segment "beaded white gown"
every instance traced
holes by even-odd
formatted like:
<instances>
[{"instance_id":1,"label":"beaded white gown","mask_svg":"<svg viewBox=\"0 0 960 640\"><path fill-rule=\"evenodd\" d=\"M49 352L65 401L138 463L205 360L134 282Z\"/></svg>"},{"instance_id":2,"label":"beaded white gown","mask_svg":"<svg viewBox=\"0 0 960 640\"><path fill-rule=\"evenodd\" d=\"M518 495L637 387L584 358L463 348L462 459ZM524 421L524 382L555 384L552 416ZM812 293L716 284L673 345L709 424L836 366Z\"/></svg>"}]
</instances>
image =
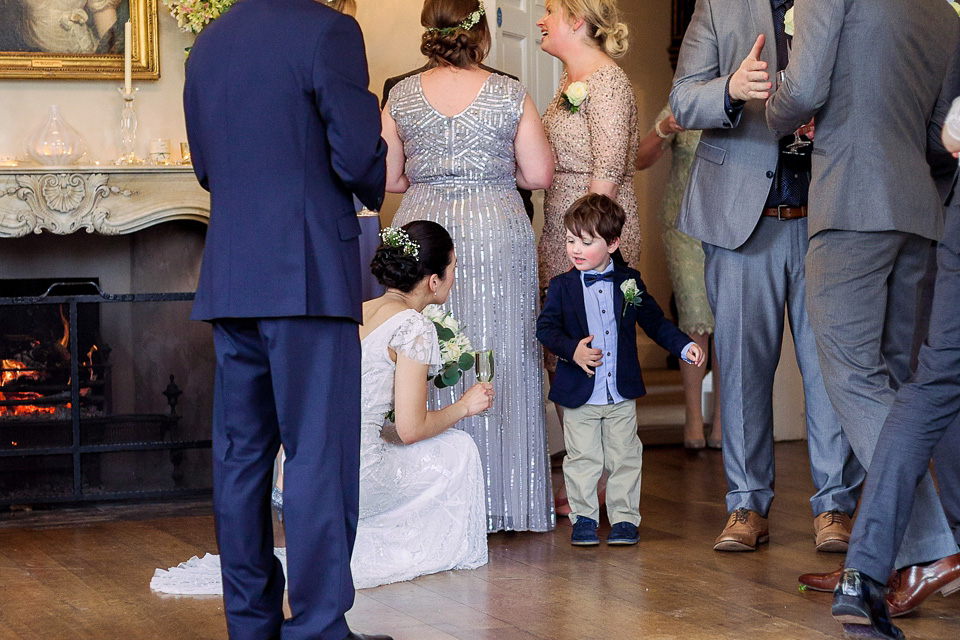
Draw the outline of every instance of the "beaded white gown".
<instances>
[{"instance_id":1,"label":"beaded white gown","mask_svg":"<svg viewBox=\"0 0 960 640\"><path fill-rule=\"evenodd\" d=\"M434 437L409 445L387 443L381 436L385 414L393 408L395 363L390 359L388 347L412 360L430 365L432 374L441 361L435 326L416 310L405 310L391 317L362 340L360 506L356 540L351 566L355 588L361 589L411 579L421 575L452 569L472 569L487 563L485 496L480 456L471 436L452 428ZM180 594L222 594L219 558L208 554L167 570L157 570L150 586L156 592ZM277 555L285 562L284 549L277 549Z\"/></svg>"},{"instance_id":2,"label":"beaded white gown","mask_svg":"<svg viewBox=\"0 0 960 640\"><path fill-rule=\"evenodd\" d=\"M544 411L542 351L535 334L539 305L536 247L532 228L517 190L514 142L527 91L521 83L506 76L490 74L472 103L456 116L444 116L433 108L423 93L420 74L404 79L391 90L388 105L404 147L405 173L411 182L392 221L397 227L414 220L431 220L443 226L452 237L458 259L457 278L445 308L451 310L476 349L493 348L496 366L494 406L483 416L477 415L461 421L456 428L471 434L478 446L485 473L488 530L552 530L555 524ZM469 374L457 384L442 390L432 389L431 408L451 403L475 379Z\"/></svg>"}]
</instances>

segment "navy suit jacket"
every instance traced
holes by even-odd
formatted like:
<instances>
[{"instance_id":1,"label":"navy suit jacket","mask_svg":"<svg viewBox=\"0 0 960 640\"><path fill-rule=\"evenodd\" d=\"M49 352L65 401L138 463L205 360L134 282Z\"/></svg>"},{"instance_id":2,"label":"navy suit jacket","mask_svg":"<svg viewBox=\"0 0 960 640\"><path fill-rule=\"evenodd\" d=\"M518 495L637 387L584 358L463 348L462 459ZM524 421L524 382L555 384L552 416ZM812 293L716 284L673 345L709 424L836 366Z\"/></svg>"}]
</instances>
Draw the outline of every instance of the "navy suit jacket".
<instances>
[{"instance_id":1,"label":"navy suit jacket","mask_svg":"<svg viewBox=\"0 0 960 640\"><path fill-rule=\"evenodd\" d=\"M380 136L380 120L376 97L368 89L368 72L362 35L355 20L311 0L242 0L202 31L188 57L184 95L186 122L194 169L201 185L211 192L211 212L202 267L192 317L203 320L243 317L326 316L361 320L361 293L358 237L360 233L352 193L369 209L379 210L384 195L386 146Z\"/></svg>"},{"instance_id":2,"label":"navy suit jacket","mask_svg":"<svg viewBox=\"0 0 960 640\"><path fill-rule=\"evenodd\" d=\"M579 341L590 335L585 306L580 272L576 268L551 279L545 303L537 322L537 337L542 344L559 358L556 375L549 393L549 399L563 407L580 407L588 401L594 389L594 378L588 376L572 359ZM623 398L636 398L645 394L636 347L636 325L640 326L657 344L678 357L691 339L667 320L658 304L647 291L638 271L614 262L614 312L619 320L618 331L616 389ZM641 293L641 306L628 305L624 312L624 297L620 287L629 278L634 278Z\"/></svg>"}]
</instances>

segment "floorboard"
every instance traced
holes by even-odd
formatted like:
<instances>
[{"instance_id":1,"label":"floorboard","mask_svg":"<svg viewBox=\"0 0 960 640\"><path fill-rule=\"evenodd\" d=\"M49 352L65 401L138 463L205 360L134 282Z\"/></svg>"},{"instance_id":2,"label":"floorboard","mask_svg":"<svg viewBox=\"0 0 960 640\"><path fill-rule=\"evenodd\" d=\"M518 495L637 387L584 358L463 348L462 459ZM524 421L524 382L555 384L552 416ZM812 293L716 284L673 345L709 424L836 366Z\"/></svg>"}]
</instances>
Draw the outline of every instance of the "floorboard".
<instances>
[{"instance_id":1,"label":"floorboard","mask_svg":"<svg viewBox=\"0 0 960 640\"><path fill-rule=\"evenodd\" d=\"M755 553L716 553L710 546L726 520L721 454L713 451L690 452L678 447L649 447L644 453L641 542L637 547L584 549L569 546L570 525L564 519L551 534L501 533L490 536L490 563L474 571L448 572L359 592L348 620L360 632L389 632L398 640L544 640L638 638L646 640L753 639L812 640L841 637L840 627L829 617L830 594L798 592L796 578L801 572L834 569L843 557L813 551L812 518L808 500L812 491L804 442L777 444L777 498L771 511L771 542ZM193 555L216 551L211 510L208 500L148 505L111 505L0 514L0 640L106 639L185 640L227 637L220 598L160 596L149 591L149 580L155 568L171 566ZM916 614L898 621L908 638L916 640L960 639L960 594L947 599L934 595ZM601 536L610 529L604 521Z\"/></svg>"}]
</instances>

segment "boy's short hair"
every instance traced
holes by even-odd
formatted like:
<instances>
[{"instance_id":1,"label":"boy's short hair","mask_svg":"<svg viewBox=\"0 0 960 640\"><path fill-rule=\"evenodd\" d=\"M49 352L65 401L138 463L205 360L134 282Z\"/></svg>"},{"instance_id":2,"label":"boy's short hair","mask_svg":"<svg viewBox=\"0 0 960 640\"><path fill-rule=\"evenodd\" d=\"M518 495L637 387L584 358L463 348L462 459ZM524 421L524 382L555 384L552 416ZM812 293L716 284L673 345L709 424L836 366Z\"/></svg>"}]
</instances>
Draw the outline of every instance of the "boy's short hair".
<instances>
[{"instance_id":1,"label":"boy's short hair","mask_svg":"<svg viewBox=\"0 0 960 640\"><path fill-rule=\"evenodd\" d=\"M581 237L585 234L595 237L603 238L608 244L620 237L626 216L622 207L614 200L605 195L594 193L589 193L575 201L565 213L563 219L564 227L576 236Z\"/></svg>"}]
</instances>

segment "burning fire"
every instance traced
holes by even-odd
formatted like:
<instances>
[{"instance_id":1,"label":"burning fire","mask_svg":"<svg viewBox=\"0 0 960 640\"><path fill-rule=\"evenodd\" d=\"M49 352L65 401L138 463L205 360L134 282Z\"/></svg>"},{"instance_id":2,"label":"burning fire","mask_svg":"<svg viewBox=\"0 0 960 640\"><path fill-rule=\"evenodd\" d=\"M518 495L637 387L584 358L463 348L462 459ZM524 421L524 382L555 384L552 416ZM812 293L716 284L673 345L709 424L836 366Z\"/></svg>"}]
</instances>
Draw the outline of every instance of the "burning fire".
<instances>
[{"instance_id":1,"label":"burning fire","mask_svg":"<svg viewBox=\"0 0 960 640\"><path fill-rule=\"evenodd\" d=\"M0 388L19 379L40 380L40 372L28 368L24 363L10 359L2 359L0 363ZM55 414L56 408L36 405L16 405L14 406L0 406L0 417L9 416L25 416ZM28 401L42 398L42 394L31 392L0 392L0 401Z\"/></svg>"}]
</instances>

